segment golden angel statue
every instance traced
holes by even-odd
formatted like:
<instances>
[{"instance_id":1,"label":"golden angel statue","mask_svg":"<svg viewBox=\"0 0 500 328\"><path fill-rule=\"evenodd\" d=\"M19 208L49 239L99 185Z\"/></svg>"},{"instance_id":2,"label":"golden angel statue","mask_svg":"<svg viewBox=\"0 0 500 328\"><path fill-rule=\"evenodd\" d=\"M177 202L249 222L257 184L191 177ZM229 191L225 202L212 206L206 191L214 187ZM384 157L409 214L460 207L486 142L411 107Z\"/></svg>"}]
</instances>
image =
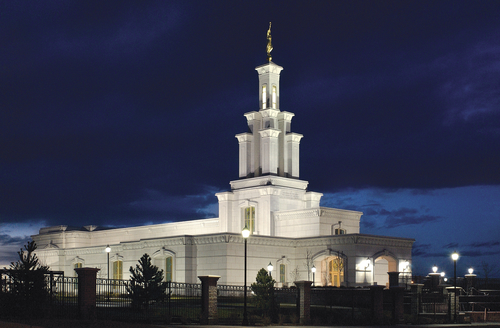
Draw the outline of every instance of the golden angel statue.
<instances>
[{"instance_id":1,"label":"golden angel statue","mask_svg":"<svg viewBox=\"0 0 500 328\"><path fill-rule=\"evenodd\" d=\"M267 53L268 61L271 61L272 57L271 56L271 52L273 49L272 43L271 30L271 21L269 24L269 28L267 32Z\"/></svg>"}]
</instances>

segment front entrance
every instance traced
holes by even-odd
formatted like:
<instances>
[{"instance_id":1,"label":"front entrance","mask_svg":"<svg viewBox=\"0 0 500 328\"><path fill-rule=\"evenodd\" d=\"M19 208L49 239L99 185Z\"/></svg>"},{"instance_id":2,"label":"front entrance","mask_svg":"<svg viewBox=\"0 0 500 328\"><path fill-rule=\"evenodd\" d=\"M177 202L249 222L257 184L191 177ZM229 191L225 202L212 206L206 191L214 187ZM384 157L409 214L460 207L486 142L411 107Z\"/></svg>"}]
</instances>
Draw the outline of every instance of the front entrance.
<instances>
[{"instance_id":1,"label":"front entrance","mask_svg":"<svg viewBox=\"0 0 500 328\"><path fill-rule=\"evenodd\" d=\"M321 265L323 270L321 270L322 276L321 278L323 286L333 286L340 287L344 281L345 268L344 263L344 259L340 257L335 256L331 256L323 260Z\"/></svg>"},{"instance_id":2,"label":"front entrance","mask_svg":"<svg viewBox=\"0 0 500 328\"><path fill-rule=\"evenodd\" d=\"M389 277L388 272L395 272L397 267L395 259L389 256L384 255L377 257L374 261L374 283L384 286L389 287Z\"/></svg>"}]
</instances>

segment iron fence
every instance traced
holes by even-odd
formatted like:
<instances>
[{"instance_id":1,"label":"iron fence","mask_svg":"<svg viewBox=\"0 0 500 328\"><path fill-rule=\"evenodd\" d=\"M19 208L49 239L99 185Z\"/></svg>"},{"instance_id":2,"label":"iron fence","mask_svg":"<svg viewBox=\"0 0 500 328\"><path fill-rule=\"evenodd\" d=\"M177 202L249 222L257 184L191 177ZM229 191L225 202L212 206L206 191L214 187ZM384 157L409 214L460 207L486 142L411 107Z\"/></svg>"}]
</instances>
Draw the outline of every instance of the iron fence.
<instances>
[{"instance_id":1,"label":"iron fence","mask_svg":"<svg viewBox=\"0 0 500 328\"><path fill-rule=\"evenodd\" d=\"M224 324L229 324L233 325L237 324L241 324L243 319L244 303L244 286L218 285L217 288L217 303L218 317L219 323ZM247 311L250 307L250 302L252 295L250 288L247 287Z\"/></svg>"},{"instance_id":2,"label":"iron fence","mask_svg":"<svg viewBox=\"0 0 500 328\"><path fill-rule=\"evenodd\" d=\"M47 272L37 271L5 270L0 270L1 277L0 294L0 316L5 317L14 317L18 316L27 317L76 317L78 313L78 279L74 277L65 277L63 271L51 271Z\"/></svg>"}]
</instances>

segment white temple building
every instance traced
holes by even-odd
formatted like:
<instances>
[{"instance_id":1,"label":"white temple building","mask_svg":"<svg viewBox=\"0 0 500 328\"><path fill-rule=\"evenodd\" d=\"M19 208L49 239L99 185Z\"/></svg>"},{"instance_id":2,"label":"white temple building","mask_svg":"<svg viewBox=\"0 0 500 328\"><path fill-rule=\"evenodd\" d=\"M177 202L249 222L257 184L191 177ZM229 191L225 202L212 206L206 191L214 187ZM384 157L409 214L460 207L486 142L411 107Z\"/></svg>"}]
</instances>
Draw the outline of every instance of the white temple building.
<instances>
[{"instance_id":1,"label":"white temple building","mask_svg":"<svg viewBox=\"0 0 500 328\"><path fill-rule=\"evenodd\" d=\"M314 280L314 285L352 286L373 285L388 285L388 272L398 271L411 278L411 254L413 239L360 234L361 212L319 206L322 193L308 191L308 182L299 179L299 153L301 134L292 132L291 123L294 113L280 110L280 74L283 68L270 61L256 68L259 79L258 109L244 114L248 125L248 132L236 135L239 145L239 178L230 182L230 191L218 193L219 217L181 222L113 229L104 229L91 225L79 228L60 226L43 228L31 238L38 244L37 256L53 270L62 270L67 275L75 275L73 268L82 267L100 268L99 276L121 279L129 278L129 267L136 265L143 254L148 253L158 267L164 270L166 279L178 282L197 283L199 275L220 275L219 284L244 285L244 241L241 232L246 225L251 231L247 246L248 256L248 282L253 282L259 270L273 264L272 274L278 286L288 286L299 280ZM110 252L105 251L109 244Z\"/></svg>"}]
</instances>

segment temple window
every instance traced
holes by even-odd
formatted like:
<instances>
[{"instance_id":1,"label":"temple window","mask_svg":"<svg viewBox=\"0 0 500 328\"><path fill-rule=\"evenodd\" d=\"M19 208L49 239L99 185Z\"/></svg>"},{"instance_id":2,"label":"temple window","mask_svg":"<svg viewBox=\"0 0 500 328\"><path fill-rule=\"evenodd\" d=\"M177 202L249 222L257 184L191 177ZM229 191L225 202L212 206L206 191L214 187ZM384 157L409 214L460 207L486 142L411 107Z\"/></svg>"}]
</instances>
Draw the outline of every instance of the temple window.
<instances>
[{"instance_id":1,"label":"temple window","mask_svg":"<svg viewBox=\"0 0 500 328\"><path fill-rule=\"evenodd\" d=\"M245 207L244 220L244 226L248 228L249 229L251 234L253 234L255 231L255 207L247 207L246 209Z\"/></svg>"},{"instance_id":2,"label":"temple window","mask_svg":"<svg viewBox=\"0 0 500 328\"><path fill-rule=\"evenodd\" d=\"M262 84L262 96L261 94L262 100L262 109L264 109L268 106L266 106L267 98L267 87L265 83L263 86Z\"/></svg>"},{"instance_id":3,"label":"temple window","mask_svg":"<svg viewBox=\"0 0 500 328\"><path fill-rule=\"evenodd\" d=\"M276 86L273 86L272 89L272 108L275 109L276 109L277 97L277 90Z\"/></svg>"},{"instance_id":4,"label":"temple window","mask_svg":"<svg viewBox=\"0 0 500 328\"><path fill-rule=\"evenodd\" d=\"M123 279L123 262L121 261L117 261L113 262L113 279Z\"/></svg>"},{"instance_id":5,"label":"temple window","mask_svg":"<svg viewBox=\"0 0 500 328\"><path fill-rule=\"evenodd\" d=\"M165 274L165 281L172 281L173 273L173 258L170 256L165 259L165 269L166 267Z\"/></svg>"},{"instance_id":6,"label":"temple window","mask_svg":"<svg viewBox=\"0 0 500 328\"><path fill-rule=\"evenodd\" d=\"M286 268L285 264L280 264L279 269L280 270L279 273L280 274L279 278L279 282L282 283L286 283Z\"/></svg>"}]
</instances>

